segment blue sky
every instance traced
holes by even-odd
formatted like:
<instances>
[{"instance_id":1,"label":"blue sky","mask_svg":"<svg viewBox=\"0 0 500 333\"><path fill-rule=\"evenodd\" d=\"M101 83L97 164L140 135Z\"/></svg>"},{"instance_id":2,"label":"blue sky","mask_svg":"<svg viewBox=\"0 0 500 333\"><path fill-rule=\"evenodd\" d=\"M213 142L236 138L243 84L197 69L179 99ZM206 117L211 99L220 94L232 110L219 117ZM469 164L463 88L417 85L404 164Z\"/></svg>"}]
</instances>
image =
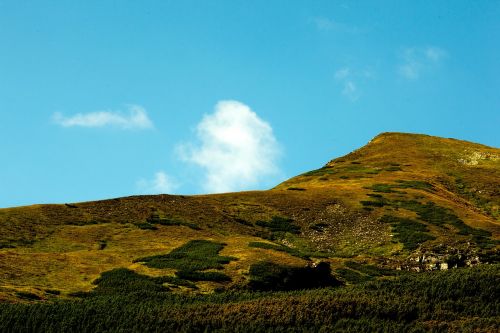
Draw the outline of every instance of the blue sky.
<instances>
[{"instance_id":1,"label":"blue sky","mask_svg":"<svg viewBox=\"0 0 500 333\"><path fill-rule=\"evenodd\" d=\"M386 131L415 132L474 141L500 147L500 1L490 1L318 1L0 1L0 207L39 203L72 202L160 192L188 194L269 188L287 178L317 167L366 143L376 134Z\"/></svg>"}]
</instances>

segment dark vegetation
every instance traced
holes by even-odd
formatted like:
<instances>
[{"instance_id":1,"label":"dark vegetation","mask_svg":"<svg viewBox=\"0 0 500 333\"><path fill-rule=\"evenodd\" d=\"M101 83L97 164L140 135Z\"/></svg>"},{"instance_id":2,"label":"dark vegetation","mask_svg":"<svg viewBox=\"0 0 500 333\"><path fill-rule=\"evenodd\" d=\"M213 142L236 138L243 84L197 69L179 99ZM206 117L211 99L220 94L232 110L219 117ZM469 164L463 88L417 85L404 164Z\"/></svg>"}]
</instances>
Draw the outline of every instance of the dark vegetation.
<instances>
[{"instance_id":1,"label":"dark vegetation","mask_svg":"<svg viewBox=\"0 0 500 333\"><path fill-rule=\"evenodd\" d=\"M374 265L364 264L352 261L348 261L344 263L345 267L336 269L336 273L342 280L351 284L356 284L364 282L373 279L377 277L390 276L396 275L398 273L390 269L378 267Z\"/></svg>"},{"instance_id":2,"label":"dark vegetation","mask_svg":"<svg viewBox=\"0 0 500 333\"><path fill-rule=\"evenodd\" d=\"M103 250L107 247L108 243L107 245L107 240L99 240L98 243L98 248L99 250Z\"/></svg>"},{"instance_id":3,"label":"dark vegetation","mask_svg":"<svg viewBox=\"0 0 500 333\"><path fill-rule=\"evenodd\" d=\"M426 273L409 273L389 279L376 280L346 287L299 291L275 292L258 292L230 291L206 295L179 295L162 290L157 283L133 282L136 278L129 277L134 288L126 287L122 291L115 289L112 294L103 293L76 301L64 301L29 304L0 304L0 331L19 332L37 331L52 332L138 332L153 331L198 332L203 331L238 332L272 331L279 332L304 332L317 331L328 332L351 331L417 332L430 331L438 332L453 331L468 332L487 331L492 332L499 331L500 286L498 265L487 265L478 267ZM265 272L272 268L279 272L279 268L269 267L259 275L262 266L252 269L266 282ZM119 286L109 282L107 291Z\"/></svg>"},{"instance_id":4,"label":"dark vegetation","mask_svg":"<svg viewBox=\"0 0 500 333\"><path fill-rule=\"evenodd\" d=\"M180 247L173 250L169 254L151 256L137 259L134 262L142 262L147 266L153 268L172 268L178 270L176 274L181 279L196 281L227 281L231 279L222 273L216 272L201 272L210 269L222 269L224 265L237 258L226 256L220 256L219 252L224 248L225 244L204 240L193 240Z\"/></svg>"},{"instance_id":5,"label":"dark vegetation","mask_svg":"<svg viewBox=\"0 0 500 333\"><path fill-rule=\"evenodd\" d=\"M273 244L261 242L249 242L249 247L268 249L287 253L293 256L301 258L308 259L309 257L297 249L288 247L288 246L283 245L279 244Z\"/></svg>"},{"instance_id":6,"label":"dark vegetation","mask_svg":"<svg viewBox=\"0 0 500 333\"><path fill-rule=\"evenodd\" d=\"M381 219L381 221L390 224L395 237L398 241L404 245L404 249L409 250L413 250L419 247L423 243L428 240L432 240L436 238L429 234L429 228L424 224L414 220L406 218L402 218L388 215L384 215Z\"/></svg>"},{"instance_id":7,"label":"dark vegetation","mask_svg":"<svg viewBox=\"0 0 500 333\"><path fill-rule=\"evenodd\" d=\"M458 235L471 235L474 242L481 248L490 248L495 246L496 242L490 238L492 234L488 231L471 227L464 223L459 217L454 214L452 210L439 206L432 202L429 202L424 204L414 200L408 201L395 201L390 204L394 207L403 208L417 213L419 219L431 224L442 227L445 225L450 225L456 228Z\"/></svg>"},{"instance_id":8,"label":"dark vegetation","mask_svg":"<svg viewBox=\"0 0 500 333\"><path fill-rule=\"evenodd\" d=\"M146 230L157 230L157 227L150 223L137 223L136 226L141 229Z\"/></svg>"},{"instance_id":9,"label":"dark vegetation","mask_svg":"<svg viewBox=\"0 0 500 333\"><path fill-rule=\"evenodd\" d=\"M300 234L300 227L293 223L293 220L289 218L278 216L273 216L270 221L257 221L255 225L268 229L269 233L266 238L273 240L283 238L284 234L288 232L292 234Z\"/></svg>"},{"instance_id":10,"label":"dark vegetation","mask_svg":"<svg viewBox=\"0 0 500 333\"><path fill-rule=\"evenodd\" d=\"M154 211L151 215L147 220L148 224L153 225L153 224L157 224L167 226L185 226L190 228L194 230L201 230L201 229L197 224L185 221L181 219L175 218L169 218L162 215L164 214L158 211Z\"/></svg>"},{"instance_id":11,"label":"dark vegetation","mask_svg":"<svg viewBox=\"0 0 500 333\"><path fill-rule=\"evenodd\" d=\"M25 292L21 291L20 292L16 292L16 296L21 299L32 301L37 300L41 300L41 297L35 294L29 292Z\"/></svg>"},{"instance_id":12,"label":"dark vegetation","mask_svg":"<svg viewBox=\"0 0 500 333\"><path fill-rule=\"evenodd\" d=\"M306 190L305 188L295 187L290 187L286 190L299 191L306 191Z\"/></svg>"},{"instance_id":13,"label":"dark vegetation","mask_svg":"<svg viewBox=\"0 0 500 333\"><path fill-rule=\"evenodd\" d=\"M251 265L249 272L250 277L249 288L253 290L264 291L270 291L312 289L340 285L340 282L331 275L330 265L325 262L321 262L314 267L310 266L302 267L294 267L282 265L266 261L262 261Z\"/></svg>"},{"instance_id":14,"label":"dark vegetation","mask_svg":"<svg viewBox=\"0 0 500 333\"><path fill-rule=\"evenodd\" d=\"M181 286L196 289L196 285L186 279L183 279L179 277L171 276L153 277L137 273L131 270L124 268L118 268L102 273L100 277L92 283L97 286L90 292L81 292L72 294L71 296L85 298L101 296L125 295L136 292L153 292L157 293L170 291L171 289L163 284L167 284L174 288Z\"/></svg>"},{"instance_id":15,"label":"dark vegetation","mask_svg":"<svg viewBox=\"0 0 500 333\"><path fill-rule=\"evenodd\" d=\"M371 190L375 192L386 193L400 193L404 194L405 192L394 190L397 189L408 189L408 188L412 189L423 190L427 191L432 192L434 189L433 185L429 183L424 181L410 180L397 180L395 184L375 184L366 188Z\"/></svg>"},{"instance_id":16,"label":"dark vegetation","mask_svg":"<svg viewBox=\"0 0 500 333\"><path fill-rule=\"evenodd\" d=\"M417 181L397 181L398 184L376 184L368 188L377 193L367 194L373 199L359 202L366 208L381 207L388 206L397 209L402 208L416 213L420 220L445 229L447 225L454 227L458 235L470 235L472 239L480 248L487 249L493 248L498 242L491 239L492 234L488 231L471 227L466 224L450 209L439 206L432 202L422 203L415 200L389 200L379 193L402 193L393 189L398 188L411 188L429 191L433 191L433 186L427 182ZM403 243L406 249L411 250L416 249L418 245L428 240L436 239L425 232L429 231L426 226L416 221L408 219L402 219L391 216L384 216L382 221L390 223L399 241Z\"/></svg>"}]
</instances>

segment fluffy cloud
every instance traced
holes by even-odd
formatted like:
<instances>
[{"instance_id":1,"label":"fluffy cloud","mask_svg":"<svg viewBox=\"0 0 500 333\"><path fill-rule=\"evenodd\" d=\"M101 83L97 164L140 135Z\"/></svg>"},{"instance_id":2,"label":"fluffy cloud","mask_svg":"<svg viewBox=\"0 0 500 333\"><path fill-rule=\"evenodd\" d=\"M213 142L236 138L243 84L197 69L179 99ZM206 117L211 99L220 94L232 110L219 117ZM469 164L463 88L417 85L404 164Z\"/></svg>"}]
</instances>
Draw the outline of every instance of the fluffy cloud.
<instances>
[{"instance_id":1,"label":"fluffy cloud","mask_svg":"<svg viewBox=\"0 0 500 333\"><path fill-rule=\"evenodd\" d=\"M54 122L63 127L99 127L112 126L124 129L146 129L153 128L153 123L149 118L144 108L138 105L130 105L128 108L128 115L118 111L99 111L87 113L80 113L72 116L66 117L59 113L54 113L53 118Z\"/></svg>"},{"instance_id":2,"label":"fluffy cloud","mask_svg":"<svg viewBox=\"0 0 500 333\"><path fill-rule=\"evenodd\" d=\"M142 179L137 182L137 186L143 193L148 194L173 193L179 186L177 182L171 177L164 172L160 171L155 174L154 178L150 180Z\"/></svg>"},{"instance_id":3,"label":"fluffy cloud","mask_svg":"<svg viewBox=\"0 0 500 333\"><path fill-rule=\"evenodd\" d=\"M199 142L185 144L178 146L178 152L183 160L198 166L205 170L204 190L210 193L218 193L249 189L255 186L267 176L275 174L279 171L276 164L280 151L279 146L274 136L271 126L261 118L246 105L237 101L221 101L216 105L214 113L205 115L196 128L196 134Z\"/></svg>"},{"instance_id":4,"label":"fluffy cloud","mask_svg":"<svg viewBox=\"0 0 500 333\"><path fill-rule=\"evenodd\" d=\"M440 63L447 55L446 51L437 47L431 47L419 48L413 47L403 49L400 55L401 63L398 67L398 71L399 75L408 80L415 80L419 78L423 72L431 69Z\"/></svg>"}]
</instances>

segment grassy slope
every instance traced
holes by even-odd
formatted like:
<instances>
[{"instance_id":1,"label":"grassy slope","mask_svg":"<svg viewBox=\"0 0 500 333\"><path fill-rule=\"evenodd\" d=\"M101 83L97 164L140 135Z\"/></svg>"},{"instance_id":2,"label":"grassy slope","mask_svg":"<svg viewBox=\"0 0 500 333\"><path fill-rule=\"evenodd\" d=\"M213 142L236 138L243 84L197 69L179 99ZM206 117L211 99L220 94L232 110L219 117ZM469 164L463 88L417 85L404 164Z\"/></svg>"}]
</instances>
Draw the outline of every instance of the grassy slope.
<instances>
[{"instance_id":1,"label":"grassy slope","mask_svg":"<svg viewBox=\"0 0 500 333\"><path fill-rule=\"evenodd\" d=\"M373 199L370 195L382 195L385 201L416 200L422 203L433 202L440 207L449 209L468 226L489 231L492 239L500 238L500 150L469 142L418 135L387 133L376 137L366 146L346 156L333 160L323 168L293 178L268 191L250 192L197 196L139 196L70 205L39 205L0 210L0 300L16 302L20 300L16 292L26 291L47 299L68 297L68 293L91 290L94 286L92 282L103 272L119 267L125 267L150 276L173 275L174 270L149 268L143 264L132 262L138 258L167 253L191 240L204 239L227 244L219 255L238 258L224 266L223 272L232 278L230 283L196 282L200 292L210 291L218 287L244 284L248 280L247 273L251 264L263 259L291 265L305 265L309 256L312 261L327 256L334 270L343 267L347 260L392 266L404 261L413 254L395 237L390 225L379 220L382 215L419 219L414 211L387 206L366 209L360 202ZM449 248L468 251L472 235L458 235L455 226L441 227L422 221L433 238L418 246L418 252L443 244ZM272 231L259 221L271 221L274 216L289 217L300 229L300 233ZM399 185L398 181L417 181L431 184L431 189L415 185L402 189L393 187L393 192L380 193L373 190L374 184ZM265 242L285 245L307 255L299 256L289 252L249 246L250 242ZM181 225L153 225L157 230L145 229L151 216L159 216L166 221L182 221ZM57 297L47 292L48 288L62 291Z\"/></svg>"}]
</instances>

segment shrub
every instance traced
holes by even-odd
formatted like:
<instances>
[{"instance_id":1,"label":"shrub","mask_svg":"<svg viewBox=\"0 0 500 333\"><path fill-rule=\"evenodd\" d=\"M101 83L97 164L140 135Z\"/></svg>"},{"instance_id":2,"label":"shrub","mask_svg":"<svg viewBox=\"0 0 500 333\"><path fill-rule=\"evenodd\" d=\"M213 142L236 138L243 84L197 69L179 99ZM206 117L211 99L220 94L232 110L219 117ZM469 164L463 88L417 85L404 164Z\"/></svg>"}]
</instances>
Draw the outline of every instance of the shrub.
<instances>
[{"instance_id":1,"label":"shrub","mask_svg":"<svg viewBox=\"0 0 500 333\"><path fill-rule=\"evenodd\" d=\"M157 227L149 223L137 223L136 226L141 229L146 230L157 230Z\"/></svg>"},{"instance_id":2,"label":"shrub","mask_svg":"<svg viewBox=\"0 0 500 333\"><path fill-rule=\"evenodd\" d=\"M294 224L292 219L284 217L278 216L273 216L271 221L256 221L256 225L267 228L273 233L280 232L288 232L294 234L300 234L300 227Z\"/></svg>"},{"instance_id":3,"label":"shrub","mask_svg":"<svg viewBox=\"0 0 500 333\"><path fill-rule=\"evenodd\" d=\"M139 274L131 270L124 268L118 268L102 273L100 277L92 283L98 286L90 293L95 294L106 294L129 293L138 291L149 292L161 292L168 291L168 289L162 285L162 279Z\"/></svg>"},{"instance_id":4,"label":"shrub","mask_svg":"<svg viewBox=\"0 0 500 333\"><path fill-rule=\"evenodd\" d=\"M234 257L222 256L217 255L223 248L225 244L204 240L192 240L180 247L173 250L167 254L147 257L134 260L134 262L144 262L146 266L153 268L172 268L187 271L193 271L211 269L222 269L224 264L228 264L231 260L236 260Z\"/></svg>"},{"instance_id":5,"label":"shrub","mask_svg":"<svg viewBox=\"0 0 500 333\"><path fill-rule=\"evenodd\" d=\"M340 285L340 282L331 276L331 272L330 265L325 262L321 262L315 267L308 266L306 267L297 267L281 265L267 261L263 261L251 265L249 273L250 277L249 288L253 290L291 290L310 289Z\"/></svg>"},{"instance_id":6,"label":"shrub","mask_svg":"<svg viewBox=\"0 0 500 333\"><path fill-rule=\"evenodd\" d=\"M384 215L380 221L391 224L392 230L396 239L403 244L405 249L409 250L413 250L417 248L426 241L435 239L435 237L427 233L429 230L426 225L414 220L406 218L402 218L388 215Z\"/></svg>"},{"instance_id":7,"label":"shrub","mask_svg":"<svg viewBox=\"0 0 500 333\"><path fill-rule=\"evenodd\" d=\"M15 293L18 298L31 301L39 300L43 299L41 297L35 294L29 292L25 292L21 291Z\"/></svg>"},{"instance_id":8,"label":"shrub","mask_svg":"<svg viewBox=\"0 0 500 333\"><path fill-rule=\"evenodd\" d=\"M176 272L176 276L183 280L196 281L207 281L222 282L226 282L231 281L231 278L225 274L218 272L208 271L210 272L189 271L185 271L181 270L181 271Z\"/></svg>"},{"instance_id":9,"label":"shrub","mask_svg":"<svg viewBox=\"0 0 500 333\"><path fill-rule=\"evenodd\" d=\"M295 187L291 187L287 188L287 190L298 191L306 191L306 190L305 188Z\"/></svg>"}]
</instances>

